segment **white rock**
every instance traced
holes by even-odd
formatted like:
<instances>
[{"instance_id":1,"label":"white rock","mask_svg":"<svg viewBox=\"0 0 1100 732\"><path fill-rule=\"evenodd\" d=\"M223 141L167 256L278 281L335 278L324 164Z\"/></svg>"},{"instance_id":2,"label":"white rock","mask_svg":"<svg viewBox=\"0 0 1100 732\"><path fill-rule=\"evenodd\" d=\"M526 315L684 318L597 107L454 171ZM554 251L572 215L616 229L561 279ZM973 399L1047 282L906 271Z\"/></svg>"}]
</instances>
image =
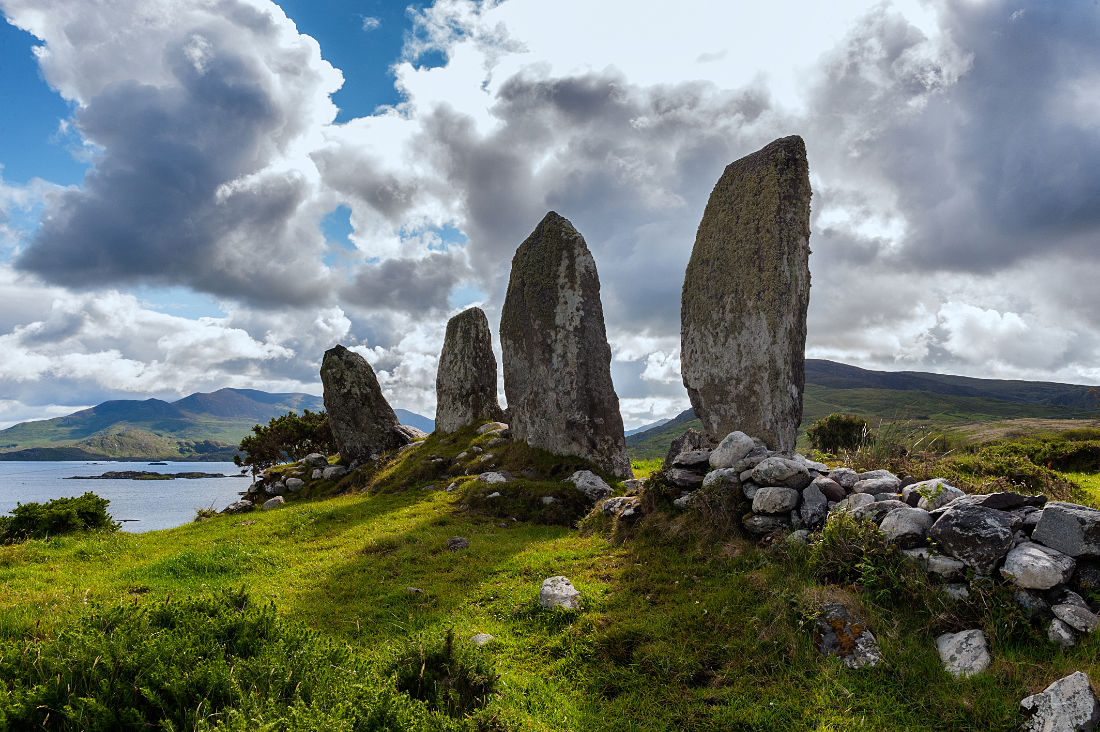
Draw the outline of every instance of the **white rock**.
<instances>
[{"instance_id":1,"label":"white rock","mask_svg":"<svg viewBox=\"0 0 1100 732\"><path fill-rule=\"evenodd\" d=\"M1050 684L1043 692L1025 698L1021 702L1021 709L1029 718L1022 728L1023 732L1073 732L1079 730L1094 731L1100 719L1100 702L1091 688L1088 676L1082 672L1078 671Z\"/></svg>"},{"instance_id":2,"label":"white rock","mask_svg":"<svg viewBox=\"0 0 1100 732\"><path fill-rule=\"evenodd\" d=\"M711 453L709 459L710 466L714 469L730 467L742 459L756 447L753 439L741 431L735 431L728 434Z\"/></svg>"},{"instance_id":3,"label":"white rock","mask_svg":"<svg viewBox=\"0 0 1100 732\"><path fill-rule=\"evenodd\" d=\"M486 484L502 483L509 482L509 478L501 472L485 472L478 475L478 480Z\"/></svg>"},{"instance_id":4,"label":"white rock","mask_svg":"<svg viewBox=\"0 0 1100 732\"><path fill-rule=\"evenodd\" d=\"M509 427L507 424L500 422L489 422L477 428L476 433L478 435L483 435L490 431L505 430Z\"/></svg>"},{"instance_id":5,"label":"white rock","mask_svg":"<svg viewBox=\"0 0 1100 732\"><path fill-rule=\"evenodd\" d=\"M880 493L896 493L900 485L900 479L893 475L867 478L862 478L853 485L852 493L865 493L873 495Z\"/></svg>"},{"instance_id":6,"label":"white rock","mask_svg":"<svg viewBox=\"0 0 1100 732\"><path fill-rule=\"evenodd\" d=\"M572 483L591 501L595 503L610 496L613 492L610 486L601 478L593 472L585 470L575 472L565 481Z\"/></svg>"},{"instance_id":7,"label":"white rock","mask_svg":"<svg viewBox=\"0 0 1100 732\"><path fill-rule=\"evenodd\" d=\"M470 642L476 646L482 646L486 645L494 640L493 636L487 633L478 633L471 637Z\"/></svg>"},{"instance_id":8,"label":"white rock","mask_svg":"<svg viewBox=\"0 0 1100 732\"><path fill-rule=\"evenodd\" d=\"M947 671L958 678L972 676L988 668L991 662L986 640L982 630L967 630L957 633L946 633L936 638L936 648Z\"/></svg>"},{"instance_id":9,"label":"white rock","mask_svg":"<svg viewBox=\"0 0 1100 732\"><path fill-rule=\"evenodd\" d=\"M695 493L689 493L673 500L673 505L677 508L683 510L688 508L691 504Z\"/></svg>"},{"instance_id":10,"label":"white rock","mask_svg":"<svg viewBox=\"0 0 1100 732\"><path fill-rule=\"evenodd\" d=\"M557 502L556 498L552 496L544 496L540 498L542 505L551 505Z\"/></svg>"},{"instance_id":11,"label":"white rock","mask_svg":"<svg viewBox=\"0 0 1100 732\"><path fill-rule=\"evenodd\" d=\"M911 548L926 543L927 534L933 523L932 518L929 512L916 508L896 508L888 513L879 526L888 541L895 543L902 548Z\"/></svg>"},{"instance_id":12,"label":"white rock","mask_svg":"<svg viewBox=\"0 0 1100 732\"><path fill-rule=\"evenodd\" d=\"M1076 638L1072 629L1060 619L1054 618L1050 623L1047 632L1047 637L1049 641L1065 648L1075 645Z\"/></svg>"},{"instance_id":13,"label":"white rock","mask_svg":"<svg viewBox=\"0 0 1100 732\"><path fill-rule=\"evenodd\" d=\"M275 496L265 502L262 506L262 510L271 510L280 507L285 503L285 499L281 496Z\"/></svg>"},{"instance_id":14,"label":"white rock","mask_svg":"<svg viewBox=\"0 0 1100 732\"><path fill-rule=\"evenodd\" d=\"M957 498L964 496L964 492L948 484L944 479L937 478L916 483L908 487L913 491L921 495L916 507L929 511L933 511L946 505Z\"/></svg>"},{"instance_id":15,"label":"white rock","mask_svg":"<svg viewBox=\"0 0 1100 732\"><path fill-rule=\"evenodd\" d=\"M599 504L599 508L602 513L606 515L614 515L619 513L629 507L635 507L640 504L640 498L632 496L621 496L608 499Z\"/></svg>"},{"instance_id":16,"label":"white rock","mask_svg":"<svg viewBox=\"0 0 1100 732\"><path fill-rule=\"evenodd\" d=\"M950 597L956 600L964 600L970 597L969 587L965 583L959 582L957 583L948 583L943 586L943 592Z\"/></svg>"},{"instance_id":17,"label":"white rock","mask_svg":"<svg viewBox=\"0 0 1100 732\"><path fill-rule=\"evenodd\" d=\"M546 579L542 583L539 596L539 603L541 607L549 609L559 607L565 609L579 609L581 602L580 594L569 580L563 576L555 576Z\"/></svg>"},{"instance_id":18,"label":"white rock","mask_svg":"<svg viewBox=\"0 0 1100 732\"><path fill-rule=\"evenodd\" d=\"M1097 629L1100 618L1087 609L1075 604L1057 604L1052 607L1055 616L1076 630L1086 633L1092 633Z\"/></svg>"},{"instance_id":19,"label":"white rock","mask_svg":"<svg viewBox=\"0 0 1100 732\"><path fill-rule=\"evenodd\" d=\"M965 579L966 565L962 562L953 558L933 553L925 548L904 550L902 554L916 562L928 572L937 575L946 581Z\"/></svg>"},{"instance_id":20,"label":"white rock","mask_svg":"<svg viewBox=\"0 0 1100 732\"><path fill-rule=\"evenodd\" d=\"M500 491L496 491L492 493L491 493L486 496L487 499L494 499L502 497L502 493L498 492Z\"/></svg>"},{"instance_id":21,"label":"white rock","mask_svg":"<svg viewBox=\"0 0 1100 732\"><path fill-rule=\"evenodd\" d=\"M1002 575L1020 587L1030 589L1048 589L1066 582L1072 577L1076 564L1075 560L1055 550L1034 542L1027 541L1011 549L1006 556L1004 565L1000 570Z\"/></svg>"},{"instance_id":22,"label":"white rock","mask_svg":"<svg viewBox=\"0 0 1100 732\"><path fill-rule=\"evenodd\" d=\"M798 506L800 495L799 491L790 488L778 486L766 486L759 489L753 497L752 508L753 512L767 514L781 514L789 512Z\"/></svg>"}]
</instances>

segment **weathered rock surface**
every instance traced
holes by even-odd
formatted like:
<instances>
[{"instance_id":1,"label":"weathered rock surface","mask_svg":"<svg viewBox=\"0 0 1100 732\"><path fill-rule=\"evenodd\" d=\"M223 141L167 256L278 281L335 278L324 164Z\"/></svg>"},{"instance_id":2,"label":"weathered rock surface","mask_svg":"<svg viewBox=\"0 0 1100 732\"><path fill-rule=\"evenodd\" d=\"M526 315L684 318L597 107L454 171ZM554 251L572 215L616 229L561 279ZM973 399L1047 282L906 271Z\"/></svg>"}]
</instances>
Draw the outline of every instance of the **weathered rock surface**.
<instances>
[{"instance_id":1,"label":"weathered rock surface","mask_svg":"<svg viewBox=\"0 0 1100 732\"><path fill-rule=\"evenodd\" d=\"M322 478L326 480L333 480L338 479L346 475L347 471L343 466L334 465L324 468L322 474Z\"/></svg>"},{"instance_id":2,"label":"weathered rock surface","mask_svg":"<svg viewBox=\"0 0 1100 732\"><path fill-rule=\"evenodd\" d=\"M772 456L765 459L752 469L751 479L758 484L766 486L781 486L801 490L810 484L812 480L808 470L800 463L794 460L776 456Z\"/></svg>"},{"instance_id":3,"label":"weathered rock surface","mask_svg":"<svg viewBox=\"0 0 1100 732\"><path fill-rule=\"evenodd\" d=\"M481 632L474 635L469 639L471 643L476 646L483 646L492 642L495 638L490 634Z\"/></svg>"},{"instance_id":4,"label":"weathered rock surface","mask_svg":"<svg viewBox=\"0 0 1100 732\"><path fill-rule=\"evenodd\" d=\"M1091 633L1095 631L1100 623L1100 618L1086 607L1075 604L1057 604L1052 606L1052 611L1057 618L1076 630L1085 633Z\"/></svg>"},{"instance_id":5,"label":"weathered rock surface","mask_svg":"<svg viewBox=\"0 0 1100 732\"><path fill-rule=\"evenodd\" d=\"M565 480L575 485L579 491L583 494L591 501L595 503L611 496L613 492L612 488L601 478L593 472L586 470L577 471Z\"/></svg>"},{"instance_id":6,"label":"weathered rock surface","mask_svg":"<svg viewBox=\"0 0 1100 732\"><path fill-rule=\"evenodd\" d=\"M829 472L827 477L835 481L843 488L847 491L851 491L855 484L859 479L859 474L855 471L849 468L836 468Z\"/></svg>"},{"instance_id":7,"label":"weathered rock surface","mask_svg":"<svg viewBox=\"0 0 1100 732\"><path fill-rule=\"evenodd\" d=\"M757 513L772 514L786 514L798 506L799 500L799 492L791 488L779 486L766 486L761 488L755 493L752 504L752 510Z\"/></svg>"},{"instance_id":8,"label":"weathered rock surface","mask_svg":"<svg viewBox=\"0 0 1100 732\"><path fill-rule=\"evenodd\" d=\"M1023 732L1070 732L1095 730L1100 722L1100 702L1091 688L1088 677L1085 673L1078 671L1051 684L1040 693L1027 697L1021 701L1021 709L1029 718L1022 728Z\"/></svg>"},{"instance_id":9,"label":"weathered rock surface","mask_svg":"<svg viewBox=\"0 0 1100 732\"><path fill-rule=\"evenodd\" d=\"M790 528L790 522L788 517L784 515L753 514L743 520L743 525L746 530L756 535L766 535L778 530Z\"/></svg>"},{"instance_id":10,"label":"weathered rock surface","mask_svg":"<svg viewBox=\"0 0 1100 732\"><path fill-rule=\"evenodd\" d=\"M674 486L688 490L693 490L701 486L704 480L705 476L698 472L681 468L672 468L664 471L665 478Z\"/></svg>"},{"instance_id":11,"label":"weathered rock surface","mask_svg":"<svg viewBox=\"0 0 1100 732\"><path fill-rule=\"evenodd\" d=\"M301 491L305 484L304 480L296 477L286 478L285 485L287 492L293 493L297 493Z\"/></svg>"},{"instance_id":12,"label":"weathered rock surface","mask_svg":"<svg viewBox=\"0 0 1100 732\"><path fill-rule=\"evenodd\" d=\"M325 352L320 372L329 424L343 460L349 462L357 460L373 460L388 451L402 447L411 441L412 435L409 429L401 426L395 413L383 396L374 371L363 357L340 344Z\"/></svg>"},{"instance_id":13,"label":"weathered rock surface","mask_svg":"<svg viewBox=\"0 0 1100 732\"><path fill-rule=\"evenodd\" d=\"M905 550L901 552L910 559L916 562L928 572L937 575L945 581L960 580L965 579L966 565L962 562L956 559L933 553L926 548Z\"/></svg>"},{"instance_id":14,"label":"weathered rock surface","mask_svg":"<svg viewBox=\"0 0 1100 732\"><path fill-rule=\"evenodd\" d=\"M905 550L926 544L928 532L932 525L932 517L928 512L917 508L902 508L898 507L889 512L883 519L880 525L880 529L887 539Z\"/></svg>"},{"instance_id":15,"label":"weathered rock surface","mask_svg":"<svg viewBox=\"0 0 1100 732\"><path fill-rule=\"evenodd\" d=\"M1075 634L1071 628L1058 618L1053 618L1050 622L1047 631L1047 637L1049 641L1063 648L1068 648L1073 646L1076 642Z\"/></svg>"},{"instance_id":16,"label":"weathered rock surface","mask_svg":"<svg viewBox=\"0 0 1100 732\"><path fill-rule=\"evenodd\" d=\"M263 503L262 510L266 511L281 507L285 502L285 498L281 496L276 496Z\"/></svg>"},{"instance_id":17,"label":"weathered rock surface","mask_svg":"<svg viewBox=\"0 0 1100 732\"><path fill-rule=\"evenodd\" d=\"M681 453L700 450L715 450L716 442L709 436L693 428L689 429L672 441L664 462L664 466L672 466Z\"/></svg>"},{"instance_id":18,"label":"weathered rock surface","mask_svg":"<svg viewBox=\"0 0 1100 732\"><path fill-rule=\"evenodd\" d=\"M570 580L563 576L555 576L544 580L541 586L539 597L539 604L544 608L550 609L554 608L573 609L579 609L581 604L581 596Z\"/></svg>"},{"instance_id":19,"label":"weathered rock surface","mask_svg":"<svg viewBox=\"0 0 1100 732\"><path fill-rule=\"evenodd\" d=\"M825 476L821 476L814 479L812 485L816 486L826 497L830 501L838 502L845 499L846 493L843 487L833 479Z\"/></svg>"},{"instance_id":20,"label":"weathered rock surface","mask_svg":"<svg viewBox=\"0 0 1100 732\"><path fill-rule=\"evenodd\" d=\"M882 655L873 633L860 621L852 616L846 607L838 603L828 603L822 610L815 624L814 640L817 648L822 654L839 657L846 667L855 669L875 666L882 661Z\"/></svg>"},{"instance_id":21,"label":"weathered rock surface","mask_svg":"<svg viewBox=\"0 0 1100 732\"><path fill-rule=\"evenodd\" d=\"M921 496L917 504L919 508L930 511L936 510L965 495L963 491L952 486L942 479L927 480L909 486L910 490Z\"/></svg>"},{"instance_id":22,"label":"weathered rock surface","mask_svg":"<svg viewBox=\"0 0 1100 732\"><path fill-rule=\"evenodd\" d=\"M556 454L580 456L590 460L616 477L632 477L619 405L610 374L611 351L607 342L596 264L583 238L566 219L551 211L516 251L500 323L505 389L511 417L509 422L514 438Z\"/></svg>"},{"instance_id":23,"label":"weathered rock surface","mask_svg":"<svg viewBox=\"0 0 1100 732\"><path fill-rule=\"evenodd\" d=\"M813 483L802 491L802 503L800 509L801 522L805 526L816 526L824 521L828 513L828 499L816 484Z\"/></svg>"},{"instance_id":24,"label":"weathered rock surface","mask_svg":"<svg viewBox=\"0 0 1100 732\"><path fill-rule=\"evenodd\" d=\"M1045 507L1032 535L1034 540L1072 557L1100 557L1100 511L1075 504L1060 502L1048 502Z\"/></svg>"},{"instance_id":25,"label":"weathered rock surface","mask_svg":"<svg viewBox=\"0 0 1100 732\"><path fill-rule=\"evenodd\" d=\"M1038 589L1045 590L1066 582L1073 574L1075 563L1073 559L1058 551L1034 542L1024 542L1011 549L1006 556L1004 565L1001 570L1002 575L1014 582L1017 586L1028 589Z\"/></svg>"},{"instance_id":26,"label":"weathered rock surface","mask_svg":"<svg viewBox=\"0 0 1100 732\"><path fill-rule=\"evenodd\" d=\"M946 633L936 637L936 647L946 670L957 678L969 677L985 670L990 665L991 661L985 636L982 630L968 630L957 633Z\"/></svg>"},{"instance_id":27,"label":"weathered rock surface","mask_svg":"<svg viewBox=\"0 0 1100 732\"><path fill-rule=\"evenodd\" d=\"M230 504L219 513L226 514L236 514L245 513L254 510L255 506L253 502L245 499L241 499Z\"/></svg>"},{"instance_id":28,"label":"weathered rock surface","mask_svg":"<svg viewBox=\"0 0 1100 732\"><path fill-rule=\"evenodd\" d=\"M1013 535L1009 516L1003 512L979 506L964 505L957 507L948 507L932 526L929 535L940 551L963 562L981 574L991 574L998 562L1012 547Z\"/></svg>"},{"instance_id":29,"label":"weathered rock surface","mask_svg":"<svg viewBox=\"0 0 1100 732\"><path fill-rule=\"evenodd\" d=\"M724 437L719 444L711 453L709 457L710 466L715 469L731 467L741 460L756 448L756 443L751 437L740 431L733 431Z\"/></svg>"},{"instance_id":30,"label":"weathered rock surface","mask_svg":"<svg viewBox=\"0 0 1100 732\"><path fill-rule=\"evenodd\" d=\"M777 139L759 151L730 164L714 188L702 218L686 273L682 294L681 363L684 384L705 431L718 439L737 429L760 438L773 450L793 451L802 409L806 323L810 281L808 257L810 187L804 142L798 136Z\"/></svg>"},{"instance_id":31,"label":"weathered rock surface","mask_svg":"<svg viewBox=\"0 0 1100 732\"><path fill-rule=\"evenodd\" d=\"M443 432L450 432L486 420L500 421L504 417L497 398L497 364L492 348L491 334L485 313L479 307L472 307L454 316L448 321L437 372L436 387L437 401L435 428Z\"/></svg>"},{"instance_id":32,"label":"weathered rock surface","mask_svg":"<svg viewBox=\"0 0 1100 732\"><path fill-rule=\"evenodd\" d=\"M866 493L874 495L880 493L896 493L900 486L900 479L891 474L891 475L868 478L862 478L855 483L851 490L856 493Z\"/></svg>"}]
</instances>

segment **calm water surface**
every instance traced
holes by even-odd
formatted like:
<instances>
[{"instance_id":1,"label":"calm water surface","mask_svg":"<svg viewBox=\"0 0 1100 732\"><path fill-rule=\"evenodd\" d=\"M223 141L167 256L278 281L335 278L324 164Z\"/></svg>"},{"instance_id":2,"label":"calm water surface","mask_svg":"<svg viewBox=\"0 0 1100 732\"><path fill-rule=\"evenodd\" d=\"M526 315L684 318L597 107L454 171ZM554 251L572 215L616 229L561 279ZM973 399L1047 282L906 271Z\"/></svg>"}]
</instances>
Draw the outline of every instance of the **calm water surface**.
<instances>
[{"instance_id":1,"label":"calm water surface","mask_svg":"<svg viewBox=\"0 0 1100 732\"><path fill-rule=\"evenodd\" d=\"M122 531L142 532L179 526L193 521L197 509L214 507L217 511L238 499L251 483L251 477L239 475L240 469L230 462L170 462L165 465L152 465L142 462L33 461L13 462L0 461L0 514L8 514L18 503L43 502L56 498L78 496L89 491L109 500L108 512L117 520L123 520ZM234 477L222 478L155 480L65 480L72 476L96 475L120 471L143 471L167 473L193 472L218 473Z\"/></svg>"}]
</instances>

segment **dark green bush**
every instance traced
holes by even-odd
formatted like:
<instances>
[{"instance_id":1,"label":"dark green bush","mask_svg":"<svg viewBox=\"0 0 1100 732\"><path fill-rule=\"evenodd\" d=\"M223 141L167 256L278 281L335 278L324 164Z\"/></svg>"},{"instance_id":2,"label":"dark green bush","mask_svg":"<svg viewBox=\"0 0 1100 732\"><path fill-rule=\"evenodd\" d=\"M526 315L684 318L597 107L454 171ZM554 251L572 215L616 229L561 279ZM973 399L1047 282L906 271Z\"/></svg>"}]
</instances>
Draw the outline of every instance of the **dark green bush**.
<instances>
[{"instance_id":1,"label":"dark green bush","mask_svg":"<svg viewBox=\"0 0 1100 732\"><path fill-rule=\"evenodd\" d=\"M32 502L19 504L11 512L11 516L0 517L0 541L15 541L27 539L52 537L84 530L102 529L114 531L120 527L107 512L108 501L90 491L78 497L62 497L43 503Z\"/></svg>"},{"instance_id":2,"label":"dark green bush","mask_svg":"<svg viewBox=\"0 0 1100 732\"><path fill-rule=\"evenodd\" d=\"M315 413L305 409L300 417L293 411L276 418L272 418L266 426L257 424L252 429L253 434L241 440L238 449L244 456L234 455L235 465L250 467L254 475L276 464L296 461L313 452L328 454L335 453L337 449L325 412Z\"/></svg>"},{"instance_id":3,"label":"dark green bush","mask_svg":"<svg viewBox=\"0 0 1100 732\"><path fill-rule=\"evenodd\" d=\"M834 453L844 450L854 450L858 448L867 433L867 421L851 414L833 413L814 422L807 430L806 434L812 446L825 452Z\"/></svg>"},{"instance_id":4,"label":"dark green bush","mask_svg":"<svg viewBox=\"0 0 1100 732\"><path fill-rule=\"evenodd\" d=\"M395 692L387 679L368 671L359 658L315 632L280 618L272 605L257 606L243 590L185 600L113 607L93 606L89 612L48 639L12 639L0 641L0 729L94 730L205 729L223 725L235 729L449 729L456 725Z\"/></svg>"},{"instance_id":5,"label":"dark green bush","mask_svg":"<svg viewBox=\"0 0 1100 732\"><path fill-rule=\"evenodd\" d=\"M492 695L496 693L499 678L486 655L472 646L455 647L453 629L449 629L442 638L432 639L425 643L422 638L408 647L393 666L397 689L425 703L433 710L443 712L454 718L460 718L484 705Z\"/></svg>"}]
</instances>

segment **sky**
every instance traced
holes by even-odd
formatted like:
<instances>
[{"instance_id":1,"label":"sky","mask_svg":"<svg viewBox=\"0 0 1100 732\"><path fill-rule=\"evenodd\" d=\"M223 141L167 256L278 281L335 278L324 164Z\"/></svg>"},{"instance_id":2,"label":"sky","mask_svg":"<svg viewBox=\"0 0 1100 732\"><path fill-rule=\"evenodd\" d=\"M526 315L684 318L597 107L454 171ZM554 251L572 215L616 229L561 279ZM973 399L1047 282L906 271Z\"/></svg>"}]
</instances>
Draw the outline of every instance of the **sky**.
<instances>
[{"instance_id":1,"label":"sky","mask_svg":"<svg viewBox=\"0 0 1100 732\"><path fill-rule=\"evenodd\" d=\"M0 218L0 426L59 415L115 398L173 398L229 386L320 394L318 370L324 350L341 342L370 360L392 405L433 416L435 371L447 319L471 304L484 308L496 332L513 252L549 209L568 217L585 237L599 269L614 379L627 429L676 414L689 405L679 375L679 303L684 271L707 197L726 165L779 137L799 133L806 141L813 189L807 355L869 368L1100 384L1100 4L1095 0L912 0L889 2L570 0L440 0L410 4L377 0L0 0Z\"/></svg>"}]
</instances>

